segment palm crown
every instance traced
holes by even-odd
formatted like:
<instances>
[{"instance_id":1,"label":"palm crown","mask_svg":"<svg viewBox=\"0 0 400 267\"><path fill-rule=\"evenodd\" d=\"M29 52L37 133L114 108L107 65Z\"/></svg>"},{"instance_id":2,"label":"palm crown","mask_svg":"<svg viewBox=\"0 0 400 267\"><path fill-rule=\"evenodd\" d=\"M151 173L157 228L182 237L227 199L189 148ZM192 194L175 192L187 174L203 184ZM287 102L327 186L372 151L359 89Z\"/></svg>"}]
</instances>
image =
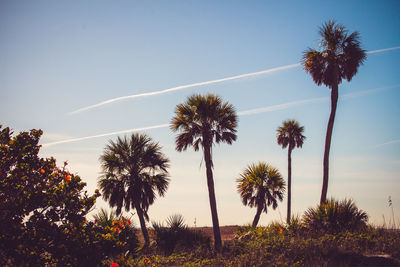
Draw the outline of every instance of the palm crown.
<instances>
[{"instance_id":1,"label":"palm crown","mask_svg":"<svg viewBox=\"0 0 400 267\"><path fill-rule=\"evenodd\" d=\"M171 126L172 130L181 132L176 138L176 150L181 151L186 150L188 146L193 146L194 150L198 151L200 146L212 146L214 139L216 143L225 142L229 144L236 140L237 117L233 106L226 102L222 103L221 97L211 94L206 95L194 95L188 98L188 99L185 103L177 105L175 112L176 116L172 119Z\"/></svg>"},{"instance_id":2,"label":"palm crown","mask_svg":"<svg viewBox=\"0 0 400 267\"><path fill-rule=\"evenodd\" d=\"M285 188L285 183L278 169L275 168L264 162L261 162L257 164L252 164L246 168L237 180L238 184L237 188L240 194L243 204L252 207L257 207L262 206L264 212L267 212L267 207L271 205L275 210L278 204L276 200L283 200L283 195Z\"/></svg>"},{"instance_id":3,"label":"palm crown","mask_svg":"<svg viewBox=\"0 0 400 267\"><path fill-rule=\"evenodd\" d=\"M323 50L319 51L310 48L304 52L303 61L304 69L309 72L317 85L324 84L329 87L340 84L343 78L350 81L357 72L358 68L366 60L366 52L361 48L359 39L360 39L359 33L356 31L350 34L347 31L344 26L337 24L333 21L329 21L320 28L320 33L322 40L320 45Z\"/></svg>"},{"instance_id":4,"label":"palm crown","mask_svg":"<svg viewBox=\"0 0 400 267\"><path fill-rule=\"evenodd\" d=\"M135 200L138 199L140 203L140 207L144 213L144 216L148 219L147 212L149 205L153 204L156 197L156 191L162 197L167 190L169 182L167 169L169 160L161 153L161 147L156 143L152 142L151 138L144 134L133 134L130 138L125 137L123 138L118 137L117 142L111 141L109 145L105 148L104 152L100 159L102 166L103 174L99 180L99 185L102 191L104 199L109 202L111 207L117 207L116 213L120 215L123 205L127 211L131 208L135 208Z\"/></svg>"},{"instance_id":5,"label":"palm crown","mask_svg":"<svg viewBox=\"0 0 400 267\"><path fill-rule=\"evenodd\" d=\"M278 205L278 200L282 202L286 184L278 169L275 168L264 162L259 162L261 163L249 165L243 172L237 180L237 188L242 200L243 204L252 207L257 207L257 212L253 222L253 228L257 225L261 212L267 213L267 207L272 205L272 209L276 209Z\"/></svg>"},{"instance_id":6,"label":"palm crown","mask_svg":"<svg viewBox=\"0 0 400 267\"><path fill-rule=\"evenodd\" d=\"M283 125L278 127L277 132L277 140L278 144L282 146L284 148L288 147L292 149L296 147L302 147L303 144L306 137L303 135L304 129L304 127L299 124L296 120L287 120L283 122Z\"/></svg>"}]
</instances>

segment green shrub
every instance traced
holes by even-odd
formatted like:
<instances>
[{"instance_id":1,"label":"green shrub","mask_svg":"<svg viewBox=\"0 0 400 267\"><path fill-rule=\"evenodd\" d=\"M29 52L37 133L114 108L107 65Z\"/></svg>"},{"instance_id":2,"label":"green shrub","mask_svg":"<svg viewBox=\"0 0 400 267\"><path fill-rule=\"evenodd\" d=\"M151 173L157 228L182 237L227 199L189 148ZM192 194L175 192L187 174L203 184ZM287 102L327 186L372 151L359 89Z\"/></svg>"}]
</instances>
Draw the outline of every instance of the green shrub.
<instances>
[{"instance_id":1,"label":"green shrub","mask_svg":"<svg viewBox=\"0 0 400 267\"><path fill-rule=\"evenodd\" d=\"M339 201L332 198L326 203L319 205L315 208L309 208L305 213L303 217L303 222L306 228L314 233L336 233L346 231L356 231L366 227L368 216L366 212L359 210L353 200L349 199L346 199Z\"/></svg>"},{"instance_id":2,"label":"green shrub","mask_svg":"<svg viewBox=\"0 0 400 267\"><path fill-rule=\"evenodd\" d=\"M177 214L169 217L166 222L168 226L164 226L162 223L153 222L152 224L155 232L155 240L159 249L163 252L168 255L172 254L175 250L183 250L192 249L198 247L205 247L210 248L210 238L204 235L202 232L193 230L187 227L188 226L184 223L184 219L182 215Z\"/></svg>"}]
</instances>

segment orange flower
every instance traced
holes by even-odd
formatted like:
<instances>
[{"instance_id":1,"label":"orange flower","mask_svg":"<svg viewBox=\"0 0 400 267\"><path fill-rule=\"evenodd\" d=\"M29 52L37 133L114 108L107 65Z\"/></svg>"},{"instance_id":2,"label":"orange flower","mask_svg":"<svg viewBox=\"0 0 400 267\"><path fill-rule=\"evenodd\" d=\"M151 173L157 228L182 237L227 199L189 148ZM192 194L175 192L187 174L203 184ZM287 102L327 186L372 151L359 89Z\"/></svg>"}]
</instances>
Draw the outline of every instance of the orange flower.
<instances>
[{"instance_id":1,"label":"orange flower","mask_svg":"<svg viewBox=\"0 0 400 267\"><path fill-rule=\"evenodd\" d=\"M45 173L45 170L44 169L40 169L40 173L43 173L41 174Z\"/></svg>"},{"instance_id":2,"label":"orange flower","mask_svg":"<svg viewBox=\"0 0 400 267\"><path fill-rule=\"evenodd\" d=\"M71 176L69 175L67 175L65 179L67 180L65 181L70 181L71 180Z\"/></svg>"}]
</instances>

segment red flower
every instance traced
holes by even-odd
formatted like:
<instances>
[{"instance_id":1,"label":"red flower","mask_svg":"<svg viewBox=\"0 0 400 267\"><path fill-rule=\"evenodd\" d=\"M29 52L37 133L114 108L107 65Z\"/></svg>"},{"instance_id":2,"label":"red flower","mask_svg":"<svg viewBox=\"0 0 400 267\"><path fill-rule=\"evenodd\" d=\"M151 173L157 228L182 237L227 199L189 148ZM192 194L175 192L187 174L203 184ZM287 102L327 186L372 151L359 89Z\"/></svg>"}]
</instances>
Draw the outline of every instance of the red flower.
<instances>
[{"instance_id":1,"label":"red flower","mask_svg":"<svg viewBox=\"0 0 400 267\"><path fill-rule=\"evenodd\" d=\"M70 181L71 180L71 176L69 175L67 175L65 179L67 180L65 181Z\"/></svg>"},{"instance_id":2,"label":"red flower","mask_svg":"<svg viewBox=\"0 0 400 267\"><path fill-rule=\"evenodd\" d=\"M132 224L131 223L131 221L129 220L127 220L128 225Z\"/></svg>"},{"instance_id":3,"label":"red flower","mask_svg":"<svg viewBox=\"0 0 400 267\"><path fill-rule=\"evenodd\" d=\"M115 263L111 264L111 266L109 267L118 267L118 264L114 262Z\"/></svg>"}]
</instances>

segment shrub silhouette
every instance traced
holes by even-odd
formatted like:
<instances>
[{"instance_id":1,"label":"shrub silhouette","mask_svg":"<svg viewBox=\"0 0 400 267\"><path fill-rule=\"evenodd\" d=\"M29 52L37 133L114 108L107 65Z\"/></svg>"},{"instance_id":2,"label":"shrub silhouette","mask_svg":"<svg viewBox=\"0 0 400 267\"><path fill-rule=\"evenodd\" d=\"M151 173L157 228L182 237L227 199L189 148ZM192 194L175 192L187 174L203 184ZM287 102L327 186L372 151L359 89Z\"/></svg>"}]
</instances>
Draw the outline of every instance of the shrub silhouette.
<instances>
[{"instance_id":1,"label":"shrub silhouette","mask_svg":"<svg viewBox=\"0 0 400 267\"><path fill-rule=\"evenodd\" d=\"M354 201L350 199L346 199L339 201L332 198L325 203L319 205L315 208L310 208L304 213L303 220L305 227L314 232L321 233L321 232L330 233L336 233L346 231L356 231L365 227L368 220L368 216L366 212L359 210Z\"/></svg>"},{"instance_id":2,"label":"shrub silhouette","mask_svg":"<svg viewBox=\"0 0 400 267\"><path fill-rule=\"evenodd\" d=\"M168 217L166 221L167 226L165 226L161 223L153 222L152 224L156 235L155 239L158 248L167 255L172 254L175 250L192 249L198 247L210 247L210 238L204 235L202 232L190 229L184 222L183 216L179 214L175 214Z\"/></svg>"}]
</instances>

